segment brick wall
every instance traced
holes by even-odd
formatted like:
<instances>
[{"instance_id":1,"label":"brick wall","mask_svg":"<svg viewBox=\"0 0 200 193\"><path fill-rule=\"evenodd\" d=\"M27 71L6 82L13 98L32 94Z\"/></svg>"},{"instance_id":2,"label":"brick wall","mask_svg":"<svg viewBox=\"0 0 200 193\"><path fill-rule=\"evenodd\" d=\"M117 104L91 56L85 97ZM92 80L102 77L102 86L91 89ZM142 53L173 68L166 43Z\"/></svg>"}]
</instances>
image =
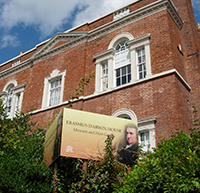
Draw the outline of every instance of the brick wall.
<instances>
[{"instance_id":1,"label":"brick wall","mask_svg":"<svg viewBox=\"0 0 200 193\"><path fill-rule=\"evenodd\" d=\"M157 143L163 137L169 137L178 128L187 132L192 122L192 105L194 102L198 109L200 108L199 68L200 64L200 56L196 54L199 47L199 39L195 23L191 2L187 0L172 0L177 8L181 18L185 22L182 29L179 29L167 10L163 10L142 19L137 20L122 27L104 34L103 36L99 36L90 41L86 39L81 43L68 49L64 49L58 53L33 61L33 66L27 69L4 78L0 82L0 91L2 91L6 83L13 79L17 81L18 85L25 83L26 85L24 92L22 108L24 112L34 109L35 111L32 117L32 121L37 121L46 128L49 119L63 107L69 107L66 103L59 106L41 110L44 85L44 79L49 76L55 68L60 71L66 70L63 100L65 102L71 98L75 91L80 80L86 75L95 70L95 61L92 56L107 50L110 43L114 37L121 33L127 32L131 34L136 38L149 33L151 34L150 42L151 64L152 74L154 75L174 69L182 76L180 77L175 73L164 75L125 87L95 96L92 96L95 91L95 79L93 78L90 83L85 89L83 95L89 97L78 101L73 108L107 115L111 115L119 109L125 108L130 109L136 114L138 119L144 119L152 117L157 117L156 128L156 133ZM90 31L111 21L113 16L112 14L88 24L82 25L72 31ZM142 0L130 6L130 11L132 12L150 3L156 2L154 0ZM41 45L35 50L22 56L22 61L26 60L44 45ZM0 67L1 71L10 68L10 63ZM66 42L62 41L57 43L55 47ZM181 77L188 83L192 90L187 85L181 78ZM179 46L181 44L181 51Z\"/></svg>"}]
</instances>

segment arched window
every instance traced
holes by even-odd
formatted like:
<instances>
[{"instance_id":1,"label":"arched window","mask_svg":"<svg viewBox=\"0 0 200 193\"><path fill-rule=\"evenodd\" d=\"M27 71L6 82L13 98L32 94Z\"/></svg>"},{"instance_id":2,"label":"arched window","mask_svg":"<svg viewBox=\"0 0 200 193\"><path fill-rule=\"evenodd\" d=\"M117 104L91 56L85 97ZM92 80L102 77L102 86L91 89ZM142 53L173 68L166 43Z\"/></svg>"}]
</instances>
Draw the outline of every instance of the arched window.
<instances>
[{"instance_id":1,"label":"arched window","mask_svg":"<svg viewBox=\"0 0 200 193\"><path fill-rule=\"evenodd\" d=\"M127 43L127 40L122 40L116 45L115 50L115 66L116 82L116 86L119 86L130 82L131 78L131 64L130 55L130 51L129 47Z\"/></svg>"},{"instance_id":2,"label":"arched window","mask_svg":"<svg viewBox=\"0 0 200 193\"><path fill-rule=\"evenodd\" d=\"M117 87L122 87L128 84L134 84L144 79L152 76L151 71L150 48L150 40L151 34L146 34L142 36L135 38L129 33L121 33L114 37L111 41L108 47L108 50L106 50L93 56L95 60L96 67L95 80L95 94L98 93L111 90Z\"/></svg>"},{"instance_id":3,"label":"arched window","mask_svg":"<svg viewBox=\"0 0 200 193\"><path fill-rule=\"evenodd\" d=\"M13 92L14 85L12 85L14 84L10 85L7 92L6 105L7 114L10 115L12 106L13 96L13 94L14 90Z\"/></svg>"},{"instance_id":4,"label":"arched window","mask_svg":"<svg viewBox=\"0 0 200 193\"><path fill-rule=\"evenodd\" d=\"M25 84L23 84L17 85L17 82L14 80L10 80L5 86L3 90L0 94L0 98L1 98L6 108L7 114L10 118L11 118L15 116L16 111L20 111L21 109Z\"/></svg>"}]
</instances>

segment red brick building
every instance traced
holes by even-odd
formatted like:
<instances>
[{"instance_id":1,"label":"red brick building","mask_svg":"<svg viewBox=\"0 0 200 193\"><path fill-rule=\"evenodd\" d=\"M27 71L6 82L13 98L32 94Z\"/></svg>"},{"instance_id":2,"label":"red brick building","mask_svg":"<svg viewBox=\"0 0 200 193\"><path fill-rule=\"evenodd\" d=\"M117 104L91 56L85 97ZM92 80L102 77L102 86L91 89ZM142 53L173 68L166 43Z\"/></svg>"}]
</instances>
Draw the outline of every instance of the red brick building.
<instances>
[{"instance_id":1,"label":"red brick building","mask_svg":"<svg viewBox=\"0 0 200 193\"><path fill-rule=\"evenodd\" d=\"M192 105L195 104L200 113L200 88L199 84L200 74L199 38L192 7L190 0L133 0L133 3L112 12L93 21L86 23L62 33L58 33L50 39L37 45L32 49L0 65L0 95L7 107L7 111L10 117L14 116L15 109L19 109L24 112L34 109L32 119L45 127L47 123L47 119L53 116L54 112L64 107L69 107L68 101L74 93L80 80L94 70L96 74L72 108L113 116L137 119L139 124L139 141L147 145L150 143L153 148L161 138L170 136L177 128L188 133L192 123L193 113Z\"/></svg>"}]
</instances>

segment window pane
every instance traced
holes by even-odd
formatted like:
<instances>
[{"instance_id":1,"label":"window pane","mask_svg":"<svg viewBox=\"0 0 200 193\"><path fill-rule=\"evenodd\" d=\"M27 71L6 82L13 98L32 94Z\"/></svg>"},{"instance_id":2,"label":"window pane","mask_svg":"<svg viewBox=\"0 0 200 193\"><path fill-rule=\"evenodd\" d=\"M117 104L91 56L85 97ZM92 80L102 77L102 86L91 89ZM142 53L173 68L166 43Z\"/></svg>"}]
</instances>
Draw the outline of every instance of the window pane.
<instances>
[{"instance_id":1,"label":"window pane","mask_svg":"<svg viewBox=\"0 0 200 193\"><path fill-rule=\"evenodd\" d=\"M140 79L144 78L142 77L142 73L140 71L139 75L139 79Z\"/></svg>"},{"instance_id":2,"label":"window pane","mask_svg":"<svg viewBox=\"0 0 200 193\"><path fill-rule=\"evenodd\" d=\"M117 83L117 87L118 86L122 85L120 83L120 78L117 78L116 85Z\"/></svg>"},{"instance_id":3,"label":"window pane","mask_svg":"<svg viewBox=\"0 0 200 193\"><path fill-rule=\"evenodd\" d=\"M129 74L128 77L128 82L130 82L131 78L131 74Z\"/></svg>"},{"instance_id":4,"label":"window pane","mask_svg":"<svg viewBox=\"0 0 200 193\"><path fill-rule=\"evenodd\" d=\"M120 69L117 69L116 72L116 77L119 77L120 75Z\"/></svg>"},{"instance_id":5,"label":"window pane","mask_svg":"<svg viewBox=\"0 0 200 193\"><path fill-rule=\"evenodd\" d=\"M128 73L132 72L131 71L131 67L132 66L128 65Z\"/></svg>"},{"instance_id":6,"label":"window pane","mask_svg":"<svg viewBox=\"0 0 200 193\"><path fill-rule=\"evenodd\" d=\"M116 86L119 86L127 83L130 82L131 78L131 65L127 65L127 66L120 68L116 70Z\"/></svg>"},{"instance_id":7,"label":"window pane","mask_svg":"<svg viewBox=\"0 0 200 193\"><path fill-rule=\"evenodd\" d=\"M142 58L142 62L145 62L145 55L143 55Z\"/></svg>"},{"instance_id":8,"label":"window pane","mask_svg":"<svg viewBox=\"0 0 200 193\"><path fill-rule=\"evenodd\" d=\"M139 48L138 53L138 57L142 56L141 55L141 50Z\"/></svg>"},{"instance_id":9,"label":"window pane","mask_svg":"<svg viewBox=\"0 0 200 193\"><path fill-rule=\"evenodd\" d=\"M54 82L51 82L51 88L55 87L54 86Z\"/></svg>"},{"instance_id":10,"label":"window pane","mask_svg":"<svg viewBox=\"0 0 200 193\"><path fill-rule=\"evenodd\" d=\"M53 106L54 105L59 104L60 100L61 84L61 78L59 79L53 80L50 85L51 85L50 91L49 94L49 98L50 96L49 101L49 106Z\"/></svg>"},{"instance_id":11,"label":"window pane","mask_svg":"<svg viewBox=\"0 0 200 193\"><path fill-rule=\"evenodd\" d=\"M13 85L9 87L8 92L6 106L8 115L11 111L12 104L13 94L13 88L14 86Z\"/></svg>"},{"instance_id":12,"label":"window pane","mask_svg":"<svg viewBox=\"0 0 200 193\"><path fill-rule=\"evenodd\" d=\"M144 48L140 49L142 50L142 55L145 55L145 49Z\"/></svg>"},{"instance_id":13,"label":"window pane","mask_svg":"<svg viewBox=\"0 0 200 193\"><path fill-rule=\"evenodd\" d=\"M126 76L123 76L122 79L122 85L126 83Z\"/></svg>"},{"instance_id":14,"label":"window pane","mask_svg":"<svg viewBox=\"0 0 200 193\"><path fill-rule=\"evenodd\" d=\"M123 67L122 70L122 75L126 74L126 67Z\"/></svg>"},{"instance_id":15,"label":"window pane","mask_svg":"<svg viewBox=\"0 0 200 193\"><path fill-rule=\"evenodd\" d=\"M140 136L141 134L141 141L145 141L145 133L141 133Z\"/></svg>"},{"instance_id":16,"label":"window pane","mask_svg":"<svg viewBox=\"0 0 200 193\"><path fill-rule=\"evenodd\" d=\"M119 68L128 64L130 64L130 51L129 47L127 43L127 40L124 40L117 44L116 48L115 46L115 69Z\"/></svg>"},{"instance_id":17,"label":"window pane","mask_svg":"<svg viewBox=\"0 0 200 193\"><path fill-rule=\"evenodd\" d=\"M142 70L142 65L139 65L139 72L143 71Z\"/></svg>"},{"instance_id":18,"label":"window pane","mask_svg":"<svg viewBox=\"0 0 200 193\"><path fill-rule=\"evenodd\" d=\"M146 132L146 140L149 140L149 132Z\"/></svg>"},{"instance_id":19,"label":"window pane","mask_svg":"<svg viewBox=\"0 0 200 193\"><path fill-rule=\"evenodd\" d=\"M141 57L139 55L138 60L139 65L141 62Z\"/></svg>"},{"instance_id":20,"label":"window pane","mask_svg":"<svg viewBox=\"0 0 200 193\"><path fill-rule=\"evenodd\" d=\"M20 101L21 94L19 93L15 96L17 97L16 101L15 110L17 111L19 109Z\"/></svg>"}]
</instances>

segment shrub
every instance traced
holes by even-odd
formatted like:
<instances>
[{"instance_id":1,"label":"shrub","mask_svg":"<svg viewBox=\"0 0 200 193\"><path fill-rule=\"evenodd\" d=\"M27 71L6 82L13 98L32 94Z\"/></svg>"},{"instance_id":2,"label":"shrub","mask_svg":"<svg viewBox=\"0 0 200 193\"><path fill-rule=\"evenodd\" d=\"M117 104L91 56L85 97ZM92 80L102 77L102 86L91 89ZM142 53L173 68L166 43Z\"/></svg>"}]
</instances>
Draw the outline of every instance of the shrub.
<instances>
[{"instance_id":1,"label":"shrub","mask_svg":"<svg viewBox=\"0 0 200 193\"><path fill-rule=\"evenodd\" d=\"M47 168L43 160L43 153L44 133L39 129L34 130L34 133L32 133L32 129L35 124L30 122L30 114L17 114L13 119L9 119L6 114L6 111L2 104L0 104L0 172L0 192L5 193L11 192L13 193L44 192L52 192L52 177L53 175L51 169Z\"/></svg>"},{"instance_id":2,"label":"shrub","mask_svg":"<svg viewBox=\"0 0 200 193\"><path fill-rule=\"evenodd\" d=\"M87 160L89 161L79 159L67 158L60 158L59 163L60 167L58 171L57 179L59 183L56 184L56 188L57 192L79 192L83 191L84 193L91 192L98 193L105 192L103 193L112 192L114 188L113 184L119 183L127 169L125 165L118 162L113 154L112 141L114 137L113 135L109 135L105 141L105 154L103 158L98 158L98 160Z\"/></svg>"},{"instance_id":3,"label":"shrub","mask_svg":"<svg viewBox=\"0 0 200 193\"><path fill-rule=\"evenodd\" d=\"M169 140L165 139L159 144L157 149L154 149L154 152L149 152L139 160L138 160L137 164L129 174L124 176L123 181L120 185L115 185L115 192L129 192L127 193L134 192L156 192L200 192L200 133L199 126L195 128L191 129L191 134L187 135L182 132L174 134ZM195 121L199 123L199 120Z\"/></svg>"}]
</instances>

